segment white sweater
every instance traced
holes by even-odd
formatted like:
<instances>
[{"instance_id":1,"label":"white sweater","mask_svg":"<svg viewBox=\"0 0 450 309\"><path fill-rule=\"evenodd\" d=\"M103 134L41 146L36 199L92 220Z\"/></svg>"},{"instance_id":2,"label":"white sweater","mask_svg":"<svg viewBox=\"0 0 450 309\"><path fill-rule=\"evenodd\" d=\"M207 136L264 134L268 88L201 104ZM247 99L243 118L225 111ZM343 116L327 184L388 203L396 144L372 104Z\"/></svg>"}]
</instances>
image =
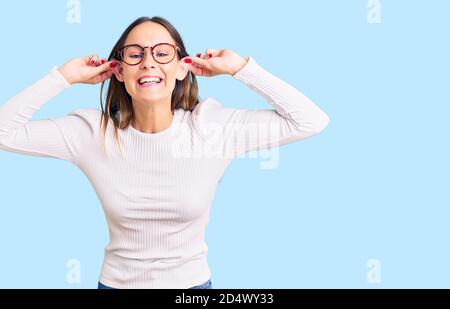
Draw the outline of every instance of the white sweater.
<instances>
[{"instance_id":1,"label":"white sweater","mask_svg":"<svg viewBox=\"0 0 450 309\"><path fill-rule=\"evenodd\" d=\"M295 88L263 69L253 58L249 57L246 65L233 76L266 99L275 109L239 109L224 107L211 97L202 100L192 112L181 109L175 110L173 120L169 128L154 134L144 133L130 126L124 130L119 130L119 140L122 144L123 156L114 142L112 125L108 125L106 140L107 158L102 150L99 127L101 111L95 108L77 109L60 118L31 121L33 114L47 102L70 85L55 67L44 77L0 106L0 149L27 155L58 158L72 162L88 177L102 204L109 228L110 243L106 247L100 282L115 288L187 288L204 283L212 276L207 261L208 246L205 242L205 230L208 224L211 204L219 181L232 159L248 151L275 147L301 140L321 132L328 124L329 118L321 109Z\"/></svg>"}]
</instances>

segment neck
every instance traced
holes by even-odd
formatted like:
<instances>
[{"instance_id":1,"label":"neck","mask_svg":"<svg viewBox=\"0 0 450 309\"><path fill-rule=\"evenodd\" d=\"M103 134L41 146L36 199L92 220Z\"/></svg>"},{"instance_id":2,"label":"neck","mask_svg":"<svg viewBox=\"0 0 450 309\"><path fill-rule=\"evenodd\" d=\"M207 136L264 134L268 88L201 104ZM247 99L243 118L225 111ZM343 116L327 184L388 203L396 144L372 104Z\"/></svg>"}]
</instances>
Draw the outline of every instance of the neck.
<instances>
[{"instance_id":1,"label":"neck","mask_svg":"<svg viewBox=\"0 0 450 309\"><path fill-rule=\"evenodd\" d=\"M143 104L133 104L133 118L131 124L134 128L142 132L147 133L158 133L170 127L173 119L174 115L171 110L170 104L158 105L146 106Z\"/></svg>"}]
</instances>

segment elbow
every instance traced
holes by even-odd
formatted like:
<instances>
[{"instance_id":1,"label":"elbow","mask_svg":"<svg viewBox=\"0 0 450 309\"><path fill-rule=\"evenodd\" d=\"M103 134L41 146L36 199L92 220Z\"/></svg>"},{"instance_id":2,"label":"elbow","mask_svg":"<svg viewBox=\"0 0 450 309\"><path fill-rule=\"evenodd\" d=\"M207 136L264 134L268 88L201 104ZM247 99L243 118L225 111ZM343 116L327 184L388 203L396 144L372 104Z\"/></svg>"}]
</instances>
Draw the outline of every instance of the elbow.
<instances>
[{"instance_id":1,"label":"elbow","mask_svg":"<svg viewBox=\"0 0 450 309\"><path fill-rule=\"evenodd\" d=\"M4 144L8 136L8 132L4 130L3 131L1 127L0 129L0 145Z\"/></svg>"},{"instance_id":2,"label":"elbow","mask_svg":"<svg viewBox=\"0 0 450 309\"><path fill-rule=\"evenodd\" d=\"M314 123L313 127L315 128L313 130L315 134L321 133L328 125L330 120L328 115L324 112L321 113L321 114Z\"/></svg>"}]
</instances>

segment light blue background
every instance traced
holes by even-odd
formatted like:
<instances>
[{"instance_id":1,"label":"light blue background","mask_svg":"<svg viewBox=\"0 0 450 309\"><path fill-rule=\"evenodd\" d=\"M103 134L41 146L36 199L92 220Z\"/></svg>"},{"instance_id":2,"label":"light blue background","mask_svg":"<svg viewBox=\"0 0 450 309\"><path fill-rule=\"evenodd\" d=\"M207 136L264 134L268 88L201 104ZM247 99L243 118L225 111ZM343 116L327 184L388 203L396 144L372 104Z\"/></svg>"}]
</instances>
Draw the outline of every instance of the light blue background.
<instances>
[{"instance_id":1,"label":"light blue background","mask_svg":"<svg viewBox=\"0 0 450 309\"><path fill-rule=\"evenodd\" d=\"M261 158L236 159L225 173L214 200L207 235L214 288L450 288L449 211L449 57L450 1L418 1L382 0L381 24L367 23L367 0L325 1L222 1L218 2L154 1L81 1L81 24L67 24L67 1L36 1L4 1L0 3L1 67L0 104L71 58L96 53L105 58L128 24L139 16L164 16L178 28L191 56L208 48L231 48L243 56L251 55L264 68L298 88L329 114L331 121L327 129L318 136L280 148L280 162L275 170L260 169ZM101 268L104 249L108 241L107 228L101 206L88 180L75 166L61 160L26 156L0 151L0 288L95 288ZM247 108L269 108L265 100L228 75L209 79L198 77L201 97L213 96L225 106ZM34 119L63 116L75 108L99 107L99 86L75 85L62 93L37 112ZM378 259L381 264L381 284L371 284L366 280L368 259ZM69 284L66 280L70 258L81 262L81 283Z\"/></svg>"}]
</instances>

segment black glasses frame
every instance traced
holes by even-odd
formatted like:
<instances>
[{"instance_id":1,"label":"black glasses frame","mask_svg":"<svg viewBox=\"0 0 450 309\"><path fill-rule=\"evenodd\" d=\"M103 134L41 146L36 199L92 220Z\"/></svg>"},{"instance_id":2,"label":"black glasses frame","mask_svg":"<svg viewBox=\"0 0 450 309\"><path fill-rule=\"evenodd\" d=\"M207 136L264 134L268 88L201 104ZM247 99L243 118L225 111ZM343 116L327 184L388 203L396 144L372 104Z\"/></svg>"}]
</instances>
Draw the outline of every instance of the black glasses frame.
<instances>
[{"instance_id":1,"label":"black glasses frame","mask_svg":"<svg viewBox=\"0 0 450 309\"><path fill-rule=\"evenodd\" d=\"M138 44L131 44L121 47L123 48L118 49L117 53L116 53L119 59L123 61L127 64L131 66L133 66L137 65L141 63L145 57L145 49L148 48L150 49L152 57L157 63L164 64L170 63L174 59L177 54L177 52L180 56L181 59L181 49L177 46L173 44L169 43L159 43L152 46L146 46L144 47ZM175 51L173 58L166 62L161 62L156 59L154 54L153 51L155 47L159 46L160 45L169 45L173 47ZM124 49L131 46L135 46L140 48L144 54L144 56L140 59L139 63L131 64L124 60L123 53Z\"/></svg>"}]
</instances>

